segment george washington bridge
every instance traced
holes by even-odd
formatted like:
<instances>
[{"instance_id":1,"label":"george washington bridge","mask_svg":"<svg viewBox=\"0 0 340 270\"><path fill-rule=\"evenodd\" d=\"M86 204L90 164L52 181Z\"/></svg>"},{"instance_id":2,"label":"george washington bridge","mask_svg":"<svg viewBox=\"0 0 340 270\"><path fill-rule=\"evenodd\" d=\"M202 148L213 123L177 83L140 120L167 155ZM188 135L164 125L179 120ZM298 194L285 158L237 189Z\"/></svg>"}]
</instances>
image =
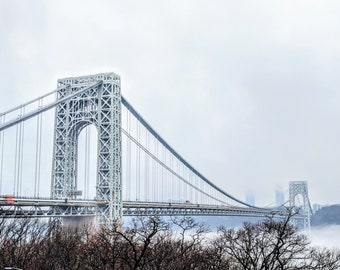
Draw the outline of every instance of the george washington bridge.
<instances>
[{"instance_id":1,"label":"george washington bridge","mask_svg":"<svg viewBox=\"0 0 340 270\"><path fill-rule=\"evenodd\" d=\"M92 216L96 218L98 224L107 224L123 216L140 215L176 215L247 216L262 217L287 215L282 208L261 208L250 205L236 198L216 185L204 176L167 143L147 122L121 94L120 78L115 72L85 76L59 79L56 89L40 97L0 114L0 216L9 218L20 217L81 217ZM295 197L299 195L302 199L300 215L305 227L310 225L310 206L306 182L290 182L290 198L288 202L291 207L295 206ZM80 161L79 152L83 153L84 159ZM94 167L94 173L90 173L90 167ZM96 147L95 154L89 150ZM81 137L84 142L80 144Z\"/></svg>"}]
</instances>

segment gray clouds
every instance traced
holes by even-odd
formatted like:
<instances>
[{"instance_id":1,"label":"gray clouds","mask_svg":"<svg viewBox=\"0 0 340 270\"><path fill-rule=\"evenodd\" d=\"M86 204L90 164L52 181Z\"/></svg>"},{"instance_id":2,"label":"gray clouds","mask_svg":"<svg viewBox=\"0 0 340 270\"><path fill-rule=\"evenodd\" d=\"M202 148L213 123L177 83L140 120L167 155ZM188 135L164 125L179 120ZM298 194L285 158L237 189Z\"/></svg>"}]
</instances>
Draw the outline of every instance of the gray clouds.
<instances>
[{"instance_id":1,"label":"gray clouds","mask_svg":"<svg viewBox=\"0 0 340 270\"><path fill-rule=\"evenodd\" d=\"M49 91L55 88L57 78L112 71L122 75L122 93L163 137L196 168L215 183L242 200L247 190L253 191L257 204L264 205L274 201L275 186L279 185L288 190L288 180L308 180L312 202L327 203L338 203L340 170L338 164L340 153L338 144L340 109L339 83L340 31L339 3L335 1L217 1L101 1L13 1L1 0L0 5L0 49L1 59L0 68L2 85L0 105L1 111Z\"/></svg>"}]
</instances>

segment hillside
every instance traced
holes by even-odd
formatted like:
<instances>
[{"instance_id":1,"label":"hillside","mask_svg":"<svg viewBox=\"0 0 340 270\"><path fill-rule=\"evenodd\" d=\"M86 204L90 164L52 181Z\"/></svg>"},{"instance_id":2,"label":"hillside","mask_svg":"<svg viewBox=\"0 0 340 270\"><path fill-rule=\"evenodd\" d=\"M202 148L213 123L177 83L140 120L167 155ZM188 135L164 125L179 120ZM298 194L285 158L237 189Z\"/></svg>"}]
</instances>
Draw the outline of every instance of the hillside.
<instances>
[{"instance_id":1,"label":"hillside","mask_svg":"<svg viewBox=\"0 0 340 270\"><path fill-rule=\"evenodd\" d=\"M340 205L333 205L329 206L326 206L319 210L312 216L311 223L312 226L320 226L334 224L340 225Z\"/></svg>"}]
</instances>

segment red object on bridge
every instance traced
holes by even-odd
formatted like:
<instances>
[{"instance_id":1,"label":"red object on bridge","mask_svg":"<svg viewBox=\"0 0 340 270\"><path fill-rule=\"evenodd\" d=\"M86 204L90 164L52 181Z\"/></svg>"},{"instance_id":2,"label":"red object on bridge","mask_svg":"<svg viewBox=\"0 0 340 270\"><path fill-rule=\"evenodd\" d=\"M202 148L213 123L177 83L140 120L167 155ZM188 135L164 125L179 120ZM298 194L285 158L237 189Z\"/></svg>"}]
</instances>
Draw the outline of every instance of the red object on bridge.
<instances>
[{"instance_id":1,"label":"red object on bridge","mask_svg":"<svg viewBox=\"0 0 340 270\"><path fill-rule=\"evenodd\" d=\"M5 195L5 203L10 204L14 204L14 195Z\"/></svg>"}]
</instances>

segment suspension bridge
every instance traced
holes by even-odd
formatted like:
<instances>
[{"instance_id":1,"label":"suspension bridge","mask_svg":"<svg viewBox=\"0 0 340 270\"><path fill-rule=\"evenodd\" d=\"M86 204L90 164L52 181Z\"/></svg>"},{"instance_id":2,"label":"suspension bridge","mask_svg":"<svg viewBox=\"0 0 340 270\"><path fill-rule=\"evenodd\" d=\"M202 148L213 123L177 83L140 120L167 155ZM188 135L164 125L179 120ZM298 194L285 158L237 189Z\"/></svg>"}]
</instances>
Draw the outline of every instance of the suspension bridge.
<instances>
[{"instance_id":1,"label":"suspension bridge","mask_svg":"<svg viewBox=\"0 0 340 270\"><path fill-rule=\"evenodd\" d=\"M9 218L22 217L78 217L95 216L98 224L107 224L123 216L140 215L183 215L248 216L260 217L271 216L286 216L285 212L278 208L262 208L247 204L221 189L192 166L160 136L121 94L120 77L113 72L93 75L60 79L56 89L40 97L0 114L0 216ZM290 182L290 197L288 202L291 207L295 206L296 196L302 196L302 201L300 215L305 227L309 227L311 210L306 182ZM79 158L82 152L83 160Z\"/></svg>"}]
</instances>

